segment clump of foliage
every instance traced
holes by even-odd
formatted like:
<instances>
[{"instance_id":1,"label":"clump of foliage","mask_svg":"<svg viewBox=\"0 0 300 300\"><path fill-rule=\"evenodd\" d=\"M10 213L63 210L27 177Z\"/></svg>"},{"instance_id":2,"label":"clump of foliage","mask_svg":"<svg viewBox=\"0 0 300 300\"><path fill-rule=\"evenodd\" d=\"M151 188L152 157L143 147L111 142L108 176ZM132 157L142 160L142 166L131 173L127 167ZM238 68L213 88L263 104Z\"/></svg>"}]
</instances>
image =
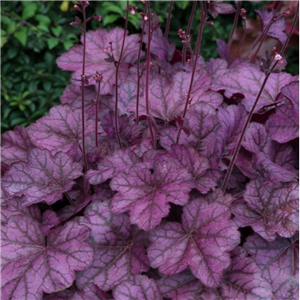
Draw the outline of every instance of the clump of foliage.
<instances>
[{"instance_id":1,"label":"clump of foliage","mask_svg":"<svg viewBox=\"0 0 300 300\"><path fill-rule=\"evenodd\" d=\"M89 1L82 1L74 7L81 14L70 24L82 30L81 44L72 47L57 59L57 65L63 70L72 71L72 83L68 85L60 99L61 104L52 108L48 114L26 128L20 126L2 135L2 299L113 299L117 300L136 299L246 299L298 299L298 192L297 163L299 78L283 71L287 62L284 53L298 19L298 10L281 9L280 3L274 9L257 11L261 22L261 32L246 57L241 57L239 47L233 56L229 54L239 17L244 27L244 39L248 32L246 24L247 12L239 1L236 7L228 3L206 1L194 2L187 28L177 30L183 47L179 49L168 39L173 1L171 2L164 32L149 1L143 1L143 10L126 2L124 28L87 30L87 23L101 20L101 16L88 13ZM218 40L219 58L212 58L207 61L201 56L204 27L213 26L213 20L220 14L234 14L234 21L228 41ZM281 42L281 49L272 48L258 60L257 55L267 36ZM139 34L128 34L129 14L141 15ZM195 13L200 15L196 34L190 34ZM285 33L284 20L294 14L290 32Z\"/></svg>"}]
</instances>

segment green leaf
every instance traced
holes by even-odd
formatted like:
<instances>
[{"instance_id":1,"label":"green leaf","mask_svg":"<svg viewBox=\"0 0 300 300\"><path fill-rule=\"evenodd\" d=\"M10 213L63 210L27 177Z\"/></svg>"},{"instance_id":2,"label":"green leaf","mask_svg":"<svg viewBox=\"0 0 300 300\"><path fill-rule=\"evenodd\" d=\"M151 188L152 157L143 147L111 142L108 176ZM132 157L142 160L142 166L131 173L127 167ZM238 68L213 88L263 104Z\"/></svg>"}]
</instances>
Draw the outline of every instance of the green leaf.
<instances>
[{"instance_id":1,"label":"green leaf","mask_svg":"<svg viewBox=\"0 0 300 300\"><path fill-rule=\"evenodd\" d=\"M110 24L117 20L119 17L118 15L106 15L103 19L103 25L106 26L108 24Z\"/></svg>"},{"instance_id":2,"label":"green leaf","mask_svg":"<svg viewBox=\"0 0 300 300\"><path fill-rule=\"evenodd\" d=\"M10 48L8 51L7 55L9 59L10 59L14 58L17 54L18 52L18 48Z\"/></svg>"},{"instance_id":3,"label":"green leaf","mask_svg":"<svg viewBox=\"0 0 300 300\"><path fill-rule=\"evenodd\" d=\"M36 12L38 8L37 4L34 2L27 2L27 4L24 3L26 3L25 1L23 2L26 6L25 5L24 9L22 13L22 18L26 20L30 18L35 15Z\"/></svg>"},{"instance_id":4,"label":"green leaf","mask_svg":"<svg viewBox=\"0 0 300 300\"><path fill-rule=\"evenodd\" d=\"M49 32L49 30L48 25L42 24L40 24L36 27L39 29L45 32Z\"/></svg>"},{"instance_id":5,"label":"green leaf","mask_svg":"<svg viewBox=\"0 0 300 300\"><path fill-rule=\"evenodd\" d=\"M17 28L17 24L16 23L12 21L12 23L11 21L8 25L7 32L9 34L13 33L16 29Z\"/></svg>"},{"instance_id":6,"label":"green leaf","mask_svg":"<svg viewBox=\"0 0 300 300\"><path fill-rule=\"evenodd\" d=\"M62 27L60 26L55 26L57 27L52 27L51 30L53 34L57 37L59 36L62 31Z\"/></svg>"},{"instance_id":7,"label":"green leaf","mask_svg":"<svg viewBox=\"0 0 300 300\"><path fill-rule=\"evenodd\" d=\"M14 37L24 46L26 45L27 39L27 30L28 29L24 28L20 30L19 30L14 33Z\"/></svg>"},{"instance_id":8,"label":"green leaf","mask_svg":"<svg viewBox=\"0 0 300 300\"><path fill-rule=\"evenodd\" d=\"M7 41L8 38L4 36L1 36L1 48L4 46Z\"/></svg>"},{"instance_id":9,"label":"green leaf","mask_svg":"<svg viewBox=\"0 0 300 300\"><path fill-rule=\"evenodd\" d=\"M44 81L43 83L43 87L45 91L49 92L50 91L52 86L51 84L52 83L48 81Z\"/></svg>"},{"instance_id":10,"label":"green leaf","mask_svg":"<svg viewBox=\"0 0 300 300\"><path fill-rule=\"evenodd\" d=\"M8 26L11 22L13 22L10 18L4 15L1 15L1 23L2 23Z\"/></svg>"},{"instance_id":11,"label":"green leaf","mask_svg":"<svg viewBox=\"0 0 300 300\"><path fill-rule=\"evenodd\" d=\"M189 3L189 1L175 1L175 5L179 7L179 8L183 10L186 9Z\"/></svg>"},{"instance_id":12,"label":"green leaf","mask_svg":"<svg viewBox=\"0 0 300 300\"><path fill-rule=\"evenodd\" d=\"M65 50L69 50L70 47L74 45L74 43L70 41L66 41L65 43L64 41L64 45L63 43Z\"/></svg>"},{"instance_id":13,"label":"green leaf","mask_svg":"<svg viewBox=\"0 0 300 300\"><path fill-rule=\"evenodd\" d=\"M39 14L35 15L35 20L39 22L40 26L42 24L46 26L50 25L51 21L51 20L48 16Z\"/></svg>"},{"instance_id":14,"label":"green leaf","mask_svg":"<svg viewBox=\"0 0 300 300\"><path fill-rule=\"evenodd\" d=\"M114 4L110 2L104 2L103 5L103 9L107 12L105 13L110 12L114 12L120 15L123 15L124 13L122 9Z\"/></svg>"},{"instance_id":15,"label":"green leaf","mask_svg":"<svg viewBox=\"0 0 300 300\"><path fill-rule=\"evenodd\" d=\"M58 45L58 41L56 39L50 38L48 39L47 40L48 48L51 50L52 49Z\"/></svg>"}]
</instances>

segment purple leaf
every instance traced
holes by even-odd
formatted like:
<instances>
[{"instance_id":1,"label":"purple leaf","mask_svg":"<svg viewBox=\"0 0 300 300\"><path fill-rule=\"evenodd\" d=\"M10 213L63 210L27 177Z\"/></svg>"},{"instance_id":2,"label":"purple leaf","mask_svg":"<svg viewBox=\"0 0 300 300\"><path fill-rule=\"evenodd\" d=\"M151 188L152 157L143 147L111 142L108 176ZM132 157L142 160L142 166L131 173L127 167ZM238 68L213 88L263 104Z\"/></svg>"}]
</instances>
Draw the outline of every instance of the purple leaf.
<instances>
[{"instance_id":1,"label":"purple leaf","mask_svg":"<svg viewBox=\"0 0 300 300\"><path fill-rule=\"evenodd\" d=\"M267 280L272 286L273 296L275 300L280 300L284 299L291 300L299 299L298 278L299 268L298 270L299 262L298 237L296 236L290 239L278 238L275 241L271 242L266 241L257 235L249 237L244 245L248 252L254 259L261 270L263 278Z\"/></svg>"},{"instance_id":2,"label":"purple leaf","mask_svg":"<svg viewBox=\"0 0 300 300\"><path fill-rule=\"evenodd\" d=\"M139 274L148 270L149 266L148 261L139 231L132 228L128 218L125 214L115 215L111 213L109 201L103 202L96 202L89 205L85 212L85 217L80 219L80 222L91 228L91 232L90 243L94 245L95 252L93 264L83 272L79 272L76 280L79 288L84 287L87 283L92 282L105 291L107 291L111 289L122 281L130 279L133 274Z\"/></svg>"},{"instance_id":3,"label":"purple leaf","mask_svg":"<svg viewBox=\"0 0 300 300\"><path fill-rule=\"evenodd\" d=\"M207 66L207 70L213 79L221 76L226 72L228 65L226 59L218 59L220 58L214 59L212 58L208 61ZM221 57L221 54L220 55Z\"/></svg>"},{"instance_id":4,"label":"purple leaf","mask_svg":"<svg viewBox=\"0 0 300 300\"><path fill-rule=\"evenodd\" d=\"M34 147L28 134L25 128L20 126L16 126L14 131L8 131L3 134L2 137L1 158L3 163L10 165L15 162L27 161L27 154L30 149Z\"/></svg>"},{"instance_id":5,"label":"purple leaf","mask_svg":"<svg viewBox=\"0 0 300 300\"><path fill-rule=\"evenodd\" d=\"M217 202L213 203L207 203L205 197L195 199L183 208L182 225L175 222L169 222L161 225L149 233L151 243L147 251L151 266L158 269L161 273L168 275L176 274L184 270L189 267L194 276L201 280L202 283L210 287L216 287L220 284L224 271L230 264L229 251L233 250L239 243L239 233L235 224L230 219L230 212L227 206Z\"/></svg>"},{"instance_id":6,"label":"purple leaf","mask_svg":"<svg viewBox=\"0 0 300 300\"><path fill-rule=\"evenodd\" d=\"M124 281L119 284L113 291L113 295L115 300L163 300L159 290L154 280L142 275L136 275L130 280Z\"/></svg>"},{"instance_id":7,"label":"purple leaf","mask_svg":"<svg viewBox=\"0 0 300 300\"><path fill-rule=\"evenodd\" d=\"M142 165L141 161L137 155L133 151L129 149L125 149L123 150L119 150L115 151L112 155L105 157L102 161L98 163L98 170L88 170L86 177L90 184L96 185L100 184L113 177L117 175L119 172L127 170L134 165Z\"/></svg>"},{"instance_id":8,"label":"purple leaf","mask_svg":"<svg viewBox=\"0 0 300 300\"><path fill-rule=\"evenodd\" d=\"M209 3L208 11L212 16L214 19L220 14L230 14L235 12L236 11L234 7L230 4L226 3L224 3L221 1L216 1Z\"/></svg>"},{"instance_id":9,"label":"purple leaf","mask_svg":"<svg viewBox=\"0 0 300 300\"><path fill-rule=\"evenodd\" d=\"M241 132L246 121L247 113L243 105L231 105L224 108L220 106L218 113L218 118L221 126L218 131L219 138L222 142L223 156L227 157L232 155Z\"/></svg>"},{"instance_id":10,"label":"purple leaf","mask_svg":"<svg viewBox=\"0 0 300 300\"><path fill-rule=\"evenodd\" d=\"M151 15L151 20L154 27L154 31L153 29L151 36L150 51L150 53L159 60L163 62L171 61L175 50L175 45L168 41L168 39L164 36L160 27L156 13L155 13ZM147 46L148 42L148 32L149 22L146 22L145 25L143 39L143 41Z\"/></svg>"},{"instance_id":11,"label":"purple leaf","mask_svg":"<svg viewBox=\"0 0 300 300\"><path fill-rule=\"evenodd\" d=\"M201 294L203 300L208 299L215 299L230 300L234 299L243 300L259 300L272 299L272 292L270 284L266 280L261 277L261 273L253 258L247 256L247 252L241 247L237 247L231 254L231 265L225 274L220 286L216 289L211 289L205 288L203 294Z\"/></svg>"},{"instance_id":12,"label":"purple leaf","mask_svg":"<svg viewBox=\"0 0 300 300\"><path fill-rule=\"evenodd\" d=\"M188 183L192 176L182 167L178 161L167 154L157 157L153 164L153 174L150 170L139 167L133 167L127 172L122 172L113 178L110 185L112 189L119 192L112 198L112 211L115 213L121 213L130 210L130 219L132 224L136 224L140 228L147 231L152 229L160 223L161 219L167 215L170 208L168 201L178 205L184 205L188 200L188 194L191 189Z\"/></svg>"},{"instance_id":13,"label":"purple leaf","mask_svg":"<svg viewBox=\"0 0 300 300\"><path fill-rule=\"evenodd\" d=\"M106 94L111 93L115 79L115 71L116 69L113 62L107 62L108 54L110 54L110 46L109 42L112 42L113 54L116 61L120 60L119 59L123 38L124 30L120 28L114 28L108 32L104 29L98 29L94 31L88 31L86 35L86 64L85 75L89 76L91 75L95 75L97 71L103 76L103 82L101 85L101 94L105 95ZM81 76L83 47L82 45L74 45L68 52L61 55L57 60L57 64L62 70L75 71L72 77L75 80L80 80ZM128 68L127 64L131 64L135 62L138 56L139 47L138 44L140 40L139 34L126 36L123 54L120 67L120 74L121 78L125 78L128 73ZM95 84L94 80L91 80L93 84ZM108 52L104 52L106 48Z\"/></svg>"},{"instance_id":14,"label":"purple leaf","mask_svg":"<svg viewBox=\"0 0 300 300\"><path fill-rule=\"evenodd\" d=\"M66 88L60 98L60 100L63 105L67 105L73 110L81 109L82 105L82 98L81 87L77 85L71 84L66 87ZM85 88L85 111L89 116L94 110L94 105L92 101L96 99L96 94L95 87L93 86L88 86L86 87ZM102 98L104 96L101 96L101 100Z\"/></svg>"},{"instance_id":15,"label":"purple leaf","mask_svg":"<svg viewBox=\"0 0 300 300\"><path fill-rule=\"evenodd\" d=\"M266 125L268 132L272 139L280 143L285 143L298 137L299 137L299 100L299 82L293 82L282 88L282 94L281 98L283 101L283 105L277 107L275 114L271 115Z\"/></svg>"},{"instance_id":16,"label":"purple leaf","mask_svg":"<svg viewBox=\"0 0 300 300\"><path fill-rule=\"evenodd\" d=\"M55 212L51 210L47 210L43 213L42 218L42 230L45 236L48 235L48 234L53 227L57 226L60 222L60 220Z\"/></svg>"},{"instance_id":17,"label":"purple leaf","mask_svg":"<svg viewBox=\"0 0 300 300\"><path fill-rule=\"evenodd\" d=\"M177 274L165 277L158 280L156 282L161 293L164 298L170 298L173 300L192 300L199 299L199 295L202 289L202 285L200 281L193 276L189 271L184 271L184 272Z\"/></svg>"},{"instance_id":18,"label":"purple leaf","mask_svg":"<svg viewBox=\"0 0 300 300\"><path fill-rule=\"evenodd\" d=\"M81 110L72 111L69 106L55 106L50 110L49 115L41 118L35 123L28 128L28 134L36 146L42 148L47 149L54 154L58 151L67 152L71 150L76 145L77 152L81 153L79 145L82 139L81 124L81 118L82 114ZM95 131L95 121L86 117L85 124L85 134L87 135Z\"/></svg>"},{"instance_id":19,"label":"purple leaf","mask_svg":"<svg viewBox=\"0 0 300 300\"><path fill-rule=\"evenodd\" d=\"M8 221L9 217L16 215L23 215L34 219L40 222L41 220L41 213L39 207L36 205L27 206L21 205L25 202L24 197L12 197L14 198L10 198L7 202L3 203L3 199L2 198L1 211L1 223L4 223Z\"/></svg>"},{"instance_id":20,"label":"purple leaf","mask_svg":"<svg viewBox=\"0 0 300 300\"><path fill-rule=\"evenodd\" d=\"M224 40L218 39L216 39L218 51L220 58L226 60L224 61L229 61L230 54L229 49L227 44Z\"/></svg>"},{"instance_id":21,"label":"purple leaf","mask_svg":"<svg viewBox=\"0 0 300 300\"><path fill-rule=\"evenodd\" d=\"M182 166L184 168L192 175L191 184L191 188L195 188L199 190L202 194L206 194L209 191L216 186L216 182L213 181L211 177L207 176L207 171L210 167L209 162L206 157L201 156L192 148L186 148L185 146L176 144L172 146L172 151L171 153L172 157L177 159Z\"/></svg>"},{"instance_id":22,"label":"purple leaf","mask_svg":"<svg viewBox=\"0 0 300 300\"><path fill-rule=\"evenodd\" d=\"M273 23L267 33L267 36L274 38L278 40L283 44L284 44L287 38L287 36L285 32L285 22L284 18L278 18L280 19ZM261 30L262 31L265 29L273 17L277 16L276 15L275 11L273 9L270 13L265 8L261 11L256 10L256 11L260 18L262 23Z\"/></svg>"},{"instance_id":23,"label":"purple leaf","mask_svg":"<svg viewBox=\"0 0 300 300\"><path fill-rule=\"evenodd\" d=\"M255 232L259 234L268 241L271 241L275 239L277 234L283 237L291 237L298 229L298 184L294 183L284 184L280 187L269 186L264 184L263 180L252 180L247 186L244 196L245 204L242 203L232 207L232 211L239 226L243 227L247 226L251 226Z\"/></svg>"},{"instance_id":24,"label":"purple leaf","mask_svg":"<svg viewBox=\"0 0 300 300\"><path fill-rule=\"evenodd\" d=\"M295 160L295 156L290 146L286 145L281 145L271 140L262 124L251 122L247 130L242 144L244 148L253 153L252 161L243 161L243 157L237 160L237 164L241 171L247 176L251 178L258 178L262 177L274 183L287 182L293 181L295 178L297 173L293 166Z\"/></svg>"},{"instance_id":25,"label":"purple leaf","mask_svg":"<svg viewBox=\"0 0 300 300\"><path fill-rule=\"evenodd\" d=\"M211 89L215 91L225 90L224 94L228 99L237 93L241 94L246 98L241 101L245 106L247 111L250 111L253 105L261 87L265 77L264 73L260 71L258 67L249 63L245 63L230 69L221 76L214 79L212 84ZM255 112L259 111L263 107L267 105L274 104L278 95L283 87L296 79L291 75L283 72L276 74L271 74L263 91L255 110Z\"/></svg>"},{"instance_id":26,"label":"purple leaf","mask_svg":"<svg viewBox=\"0 0 300 300\"><path fill-rule=\"evenodd\" d=\"M150 82L149 91L150 113L153 117L161 119L165 122L172 121L177 115L181 115L184 109L191 78L191 73L183 72L177 72L171 81L164 76L157 76ZM192 98L191 96L192 103L200 101L203 93L209 89L211 83L211 79L207 72L203 69L196 73L193 83L192 92ZM145 96L140 98L140 115L147 115L145 100ZM129 111L135 111L136 104L136 100L134 97L129 106Z\"/></svg>"},{"instance_id":27,"label":"purple leaf","mask_svg":"<svg viewBox=\"0 0 300 300\"><path fill-rule=\"evenodd\" d=\"M16 196L25 195L26 201L23 205L29 205L43 201L51 205L61 198L63 193L71 189L74 183L73 180L81 176L81 165L78 163L74 163L66 153L59 152L53 157L48 150L34 149L28 153L28 163L23 162L15 163L11 167L6 173L2 180L3 189L11 196Z\"/></svg>"},{"instance_id":28,"label":"purple leaf","mask_svg":"<svg viewBox=\"0 0 300 300\"><path fill-rule=\"evenodd\" d=\"M46 296L43 300L96 300L112 300L112 297L102 291L94 284L88 284L82 289L84 290L80 290L73 286L69 289L64 290L60 292L51 294Z\"/></svg>"},{"instance_id":29,"label":"purple leaf","mask_svg":"<svg viewBox=\"0 0 300 300\"><path fill-rule=\"evenodd\" d=\"M2 228L2 295L3 299L26 299L41 300L43 292L50 293L67 288L71 285L75 278L75 270L82 270L88 267L92 261L93 257L93 251L90 245L85 242L89 234L89 229L74 222L70 222L51 231L47 238L46 243L40 224L31 218L18 215L20 216L12 216L7 223Z\"/></svg>"}]
</instances>

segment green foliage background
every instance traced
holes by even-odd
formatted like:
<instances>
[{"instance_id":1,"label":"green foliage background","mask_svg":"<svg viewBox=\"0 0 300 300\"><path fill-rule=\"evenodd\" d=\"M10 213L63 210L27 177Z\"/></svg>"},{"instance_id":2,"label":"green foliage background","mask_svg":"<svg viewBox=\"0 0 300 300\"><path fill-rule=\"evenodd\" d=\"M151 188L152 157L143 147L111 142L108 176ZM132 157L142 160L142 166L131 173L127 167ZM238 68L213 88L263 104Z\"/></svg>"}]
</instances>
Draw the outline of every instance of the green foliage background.
<instances>
[{"instance_id":1,"label":"green foliage background","mask_svg":"<svg viewBox=\"0 0 300 300\"><path fill-rule=\"evenodd\" d=\"M1 72L1 126L2 132L12 129L16 125L26 126L47 113L52 106L58 104L60 96L70 80L70 72L64 72L57 68L55 62L57 57L79 41L81 30L77 27L72 27L68 24L74 20L75 15L79 16L78 11L73 8L75 1L1 1L1 57L2 61ZM102 22L91 21L88 29L95 29L99 27L111 28L117 26L124 27L124 21L126 1L91 1L88 10L89 15L95 13L102 16ZM233 19L233 14L230 15L220 15L214 22L214 26L205 26L204 35L202 42L201 54L206 59L218 56L215 40L219 38L227 40L229 36ZM192 4L192 1L174 1L169 39L180 48L182 46L177 34L178 29L186 29ZM161 1L151 1L151 9L158 14L163 29L168 14L169 2ZM255 16L255 9L260 9L265 3L244 2L242 6L247 9L249 18ZM139 13L129 16L129 29L130 33L139 32ZM130 1L130 3L139 7L138 11L143 11L144 5L138 1ZM298 66L289 72L298 72ZM199 20L199 14L196 14L195 21ZM297 49L290 53L293 57ZM192 27L195 33L197 28Z\"/></svg>"}]
</instances>

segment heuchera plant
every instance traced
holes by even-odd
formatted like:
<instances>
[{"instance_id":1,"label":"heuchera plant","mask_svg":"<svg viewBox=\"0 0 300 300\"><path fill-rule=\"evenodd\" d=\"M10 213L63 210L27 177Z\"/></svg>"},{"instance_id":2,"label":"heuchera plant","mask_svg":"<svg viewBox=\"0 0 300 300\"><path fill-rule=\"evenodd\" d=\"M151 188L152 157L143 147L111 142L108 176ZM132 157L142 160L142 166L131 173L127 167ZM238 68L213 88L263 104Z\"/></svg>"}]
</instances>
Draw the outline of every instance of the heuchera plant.
<instances>
[{"instance_id":1,"label":"heuchera plant","mask_svg":"<svg viewBox=\"0 0 300 300\"><path fill-rule=\"evenodd\" d=\"M19 127L2 135L2 300L25 300L85 299L90 300L157 300L161 299L190 300L224 299L231 300L294 300L298 299L298 188L297 165L299 78L282 71L286 63L283 54L298 19L298 11L280 10L280 4L271 11L263 10L257 12L261 22L261 32L246 57L229 54L233 35L240 17L247 35L246 12L239 1L236 8L227 3L206 1L194 2L187 30L178 30L184 49L177 49L168 38L173 0L171 4L165 32L160 28L157 15L151 11L151 2L142 1L145 9L141 14L141 34L127 33L128 14L137 12L137 7L126 5L125 28L102 29L87 31L86 24L93 19L100 21L102 17L94 15L87 17L88 1L83 1L74 6L82 16L70 24L82 28L81 43L58 58L57 63L62 70L73 71L73 80L61 97L61 105L53 107L48 115L26 128ZM211 17L235 13L234 22L229 41L217 40L220 58L204 61L200 54L204 26L214 26ZM279 40L282 45L281 50L271 49L258 61L257 54L267 36ZM200 12L199 32L193 36L191 32L194 14ZM284 18L294 14L290 31L285 33Z\"/></svg>"}]
</instances>

